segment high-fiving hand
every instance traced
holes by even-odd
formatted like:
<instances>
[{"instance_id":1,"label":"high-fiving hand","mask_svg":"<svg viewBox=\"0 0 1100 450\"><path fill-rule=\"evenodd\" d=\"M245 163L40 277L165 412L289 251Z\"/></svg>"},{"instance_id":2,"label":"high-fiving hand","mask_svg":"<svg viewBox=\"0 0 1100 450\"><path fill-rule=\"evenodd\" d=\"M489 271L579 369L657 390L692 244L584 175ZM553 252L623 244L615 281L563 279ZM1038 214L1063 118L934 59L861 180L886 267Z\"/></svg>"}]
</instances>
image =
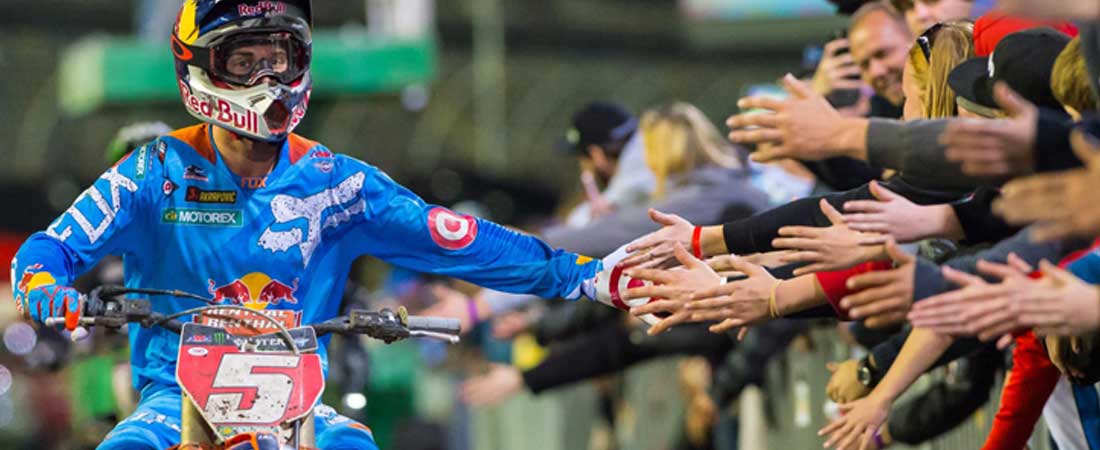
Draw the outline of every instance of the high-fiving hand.
<instances>
[{"instance_id":1,"label":"high-fiving hand","mask_svg":"<svg viewBox=\"0 0 1100 450\"><path fill-rule=\"evenodd\" d=\"M962 171L973 176L1000 177L1027 173L1034 169L1034 148L1037 135L1038 108L1015 92L1005 82L998 82L994 89L994 98L1002 110L1008 113L1008 118L998 119L956 118L951 121L940 140L947 147L945 155L947 160L961 164Z\"/></svg>"},{"instance_id":2,"label":"high-fiving hand","mask_svg":"<svg viewBox=\"0 0 1100 450\"><path fill-rule=\"evenodd\" d=\"M842 214L838 211L825 199L820 199L820 208L833 225L828 227L786 226L779 229L778 233L780 237L773 239L772 244L775 248L795 251L784 258L786 263L808 263L794 270L793 275L798 276L817 272L841 270L868 261L886 257L882 244L889 240L887 235L857 231L848 226Z\"/></svg>"},{"instance_id":3,"label":"high-fiving hand","mask_svg":"<svg viewBox=\"0 0 1100 450\"><path fill-rule=\"evenodd\" d=\"M1020 324L1033 328L1038 335L1080 336L1100 330L1100 288L1081 280L1068 271L1043 260L1039 266L1046 282L1031 282L1035 285L1017 298Z\"/></svg>"},{"instance_id":4,"label":"high-fiving hand","mask_svg":"<svg viewBox=\"0 0 1100 450\"><path fill-rule=\"evenodd\" d=\"M893 237L898 243L909 243L928 238L942 237L959 240L965 237L951 205L918 205L904 197L885 188L875 181L871 181L868 188L876 200L853 200L845 203L843 220L851 229L864 232L880 233Z\"/></svg>"},{"instance_id":5,"label":"high-fiving hand","mask_svg":"<svg viewBox=\"0 0 1100 450\"><path fill-rule=\"evenodd\" d=\"M647 268L654 267L669 267L675 264L675 257L673 253L674 245L679 244L687 249L691 247L695 226L676 214L666 214L651 208L648 212L651 219L662 226L662 228L639 238L627 245L626 250L630 255L622 261L623 266L632 267Z\"/></svg>"},{"instance_id":6,"label":"high-fiving hand","mask_svg":"<svg viewBox=\"0 0 1100 450\"><path fill-rule=\"evenodd\" d=\"M766 162L789 158L807 160L820 160L838 156L848 156L856 151L861 139L865 140L867 124L866 120L845 118L822 96L788 73L783 79L783 85L790 97L784 101L765 96L746 97L739 100L737 105L742 109L767 109L774 113L744 113L732 116L726 121L731 131L728 137L732 142L746 144L765 144L752 154L752 160L759 162Z\"/></svg>"},{"instance_id":7,"label":"high-fiving hand","mask_svg":"<svg viewBox=\"0 0 1100 450\"><path fill-rule=\"evenodd\" d=\"M895 265L894 269L865 273L852 277L847 282L848 288L856 292L841 299L840 307L848 311L849 318L857 319L865 319L865 325L871 328L885 327L903 321L913 301L916 261L916 257L902 249L892 240L886 243L886 252Z\"/></svg>"},{"instance_id":8,"label":"high-fiving hand","mask_svg":"<svg viewBox=\"0 0 1100 450\"><path fill-rule=\"evenodd\" d=\"M748 326L778 317L780 313L772 304L780 280L776 279L763 267L735 257L731 262L735 269L744 274L746 278L725 284L700 290L693 294L692 301L685 307L691 313L690 320L700 322L719 322L708 329L712 332L721 333L738 327L742 327L738 337L742 338Z\"/></svg>"},{"instance_id":9,"label":"high-fiving hand","mask_svg":"<svg viewBox=\"0 0 1100 450\"><path fill-rule=\"evenodd\" d=\"M1026 276L1033 268L1014 254L1010 254L1006 264L979 261L977 267L979 272L997 281L992 284L976 276L947 267L942 268L945 279L959 286L959 289L927 298L917 303L909 315L914 327L925 328L941 334L958 336L975 335L984 340L1000 338L1007 333L1025 327L1020 320L1015 299L1035 287L1036 282Z\"/></svg>"},{"instance_id":10,"label":"high-fiving hand","mask_svg":"<svg viewBox=\"0 0 1100 450\"><path fill-rule=\"evenodd\" d=\"M675 325L687 322L720 322L710 327L710 331L718 333L737 327L743 327L739 337L743 337L746 327L774 316L769 302L779 281L773 277L762 267L735 256L711 259L713 267L691 256L682 246L675 245L675 253L683 268L663 270L659 269L632 269L627 271L627 275L637 279L649 281L655 284L629 289L625 294L626 299L653 298L649 303L631 309L631 313L637 316L649 314L668 315L662 321L650 327L649 334L653 335L662 332ZM716 273L715 269L740 273L748 278L725 284Z\"/></svg>"},{"instance_id":11,"label":"high-fiving hand","mask_svg":"<svg viewBox=\"0 0 1100 450\"><path fill-rule=\"evenodd\" d=\"M635 316L656 315L663 318L647 330L650 335L656 335L678 324L691 320L691 312L684 307L691 299L694 292L712 286L720 285L723 280L714 270L704 262L690 255L680 243L672 244L674 257L683 266L672 269L656 269L636 268L628 269L624 274L634 279L650 281L650 285L631 288L625 292L624 298L628 300L651 298L649 302L644 305L631 308L630 313Z\"/></svg>"},{"instance_id":12,"label":"high-fiving hand","mask_svg":"<svg viewBox=\"0 0 1100 450\"><path fill-rule=\"evenodd\" d=\"M891 402L880 399L874 392L861 399L839 405L841 416L819 431L818 436L829 436L824 444L824 448L834 448L840 450L874 450L874 436L887 419Z\"/></svg>"},{"instance_id":13,"label":"high-fiving hand","mask_svg":"<svg viewBox=\"0 0 1100 450\"><path fill-rule=\"evenodd\" d=\"M1085 163L1085 167L1061 172L1039 174L1012 180L1004 186L1001 197L994 205L994 210L1003 216L1007 222L1014 224L1035 223L1031 232L1032 239L1038 241L1049 241L1073 236L1090 237L1100 234L1100 208L1095 208L1095 192L1100 186L1100 142L1079 130L1075 130L1071 136L1071 144L1076 155Z\"/></svg>"},{"instance_id":14,"label":"high-fiving hand","mask_svg":"<svg viewBox=\"0 0 1100 450\"><path fill-rule=\"evenodd\" d=\"M860 382L858 376L859 364L859 360L852 359L837 363L831 362L826 366L832 373L832 374L827 384L826 391L828 397L835 402L840 403L845 403L855 401L868 395L871 389Z\"/></svg>"}]
</instances>

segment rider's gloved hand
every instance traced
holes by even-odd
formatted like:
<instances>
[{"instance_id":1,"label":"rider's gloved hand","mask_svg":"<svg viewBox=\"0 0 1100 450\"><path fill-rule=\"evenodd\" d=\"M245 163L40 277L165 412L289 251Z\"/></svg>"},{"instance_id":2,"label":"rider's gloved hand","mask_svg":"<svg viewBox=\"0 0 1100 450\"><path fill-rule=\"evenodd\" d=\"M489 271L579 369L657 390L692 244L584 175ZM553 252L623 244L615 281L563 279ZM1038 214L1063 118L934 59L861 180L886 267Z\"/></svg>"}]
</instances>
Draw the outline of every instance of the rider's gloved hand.
<instances>
[{"instance_id":1,"label":"rider's gloved hand","mask_svg":"<svg viewBox=\"0 0 1100 450\"><path fill-rule=\"evenodd\" d=\"M46 285L34 288L28 291L24 301L23 310L34 321L45 324L48 318L65 318L64 327L73 332L79 325L79 320L83 312L83 298L78 291L70 287L57 285Z\"/></svg>"},{"instance_id":2,"label":"rider's gloved hand","mask_svg":"<svg viewBox=\"0 0 1100 450\"><path fill-rule=\"evenodd\" d=\"M624 245L603 259L603 271L597 274L595 278L586 283L586 295L593 300L627 312L632 307L644 304L649 300L637 299L632 300L624 298L626 289L646 285L645 281L632 279L621 272L626 269L620 263L628 256ZM651 314L639 317L644 321L651 325L661 320Z\"/></svg>"}]
</instances>

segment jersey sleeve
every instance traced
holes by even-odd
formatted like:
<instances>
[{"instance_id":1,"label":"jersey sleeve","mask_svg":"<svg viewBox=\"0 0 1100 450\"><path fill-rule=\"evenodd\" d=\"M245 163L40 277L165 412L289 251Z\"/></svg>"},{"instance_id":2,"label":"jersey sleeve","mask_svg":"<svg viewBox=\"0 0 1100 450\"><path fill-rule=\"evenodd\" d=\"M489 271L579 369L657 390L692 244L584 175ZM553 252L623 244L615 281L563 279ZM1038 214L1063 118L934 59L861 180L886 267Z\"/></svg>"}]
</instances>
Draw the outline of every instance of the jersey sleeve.
<instances>
[{"instance_id":1,"label":"jersey sleeve","mask_svg":"<svg viewBox=\"0 0 1100 450\"><path fill-rule=\"evenodd\" d=\"M849 320L848 311L840 307L839 303L842 298L855 292L847 288L847 280L858 275L874 271L889 270L893 264L889 261L868 261L840 271L817 272L814 274L829 303L837 313L837 317L843 321Z\"/></svg>"},{"instance_id":2,"label":"jersey sleeve","mask_svg":"<svg viewBox=\"0 0 1100 450\"><path fill-rule=\"evenodd\" d=\"M546 298L560 297L574 299L580 297L582 284L596 275L601 268L600 262L591 258L551 247L535 237L509 229L490 221L451 211L446 208L427 203L377 169L363 164L365 176L361 193L366 221L356 229L356 239L361 251L375 256L393 264L417 271L459 278L486 287L506 292L532 294Z\"/></svg>"},{"instance_id":3,"label":"jersey sleeve","mask_svg":"<svg viewBox=\"0 0 1100 450\"><path fill-rule=\"evenodd\" d=\"M1060 376L1060 372L1050 361L1040 343L1032 332L1016 337L1016 346L1013 352L1013 366L1005 382L1002 393L1000 407L995 416L990 432L981 450L1018 450L1024 448L1042 411L1044 405L1054 389Z\"/></svg>"},{"instance_id":4,"label":"jersey sleeve","mask_svg":"<svg viewBox=\"0 0 1100 450\"><path fill-rule=\"evenodd\" d=\"M14 295L18 306L22 304L22 298L28 290L41 285L56 284L67 285L106 255L132 253L141 245L136 233L144 216L142 212L150 200L149 185L156 185L161 179L150 174L156 157L154 153L155 143L150 143L132 152L106 171L89 187L76 198L70 207L50 224L46 230L34 234L20 247L11 265Z\"/></svg>"}]
</instances>

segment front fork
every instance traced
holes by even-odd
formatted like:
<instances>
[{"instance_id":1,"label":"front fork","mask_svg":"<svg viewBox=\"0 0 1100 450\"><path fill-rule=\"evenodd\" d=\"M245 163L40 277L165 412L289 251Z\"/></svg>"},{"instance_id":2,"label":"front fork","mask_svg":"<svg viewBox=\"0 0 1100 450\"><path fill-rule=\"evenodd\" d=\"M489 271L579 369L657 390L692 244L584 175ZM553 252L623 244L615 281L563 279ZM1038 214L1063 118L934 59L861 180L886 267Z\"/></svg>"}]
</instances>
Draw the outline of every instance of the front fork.
<instances>
[{"instance_id":1,"label":"front fork","mask_svg":"<svg viewBox=\"0 0 1100 450\"><path fill-rule=\"evenodd\" d=\"M181 412L181 426L180 449L199 448L213 448L213 444L215 440L212 432L186 392L182 392L181 399L182 403Z\"/></svg>"},{"instance_id":2,"label":"front fork","mask_svg":"<svg viewBox=\"0 0 1100 450\"><path fill-rule=\"evenodd\" d=\"M221 440L208 425L186 392L182 392L181 425L181 434L179 446L179 450L190 449L217 449L221 448L214 443ZM314 417L312 412L298 423L300 424L289 440L292 444L296 439L298 448L302 450L316 450Z\"/></svg>"}]
</instances>

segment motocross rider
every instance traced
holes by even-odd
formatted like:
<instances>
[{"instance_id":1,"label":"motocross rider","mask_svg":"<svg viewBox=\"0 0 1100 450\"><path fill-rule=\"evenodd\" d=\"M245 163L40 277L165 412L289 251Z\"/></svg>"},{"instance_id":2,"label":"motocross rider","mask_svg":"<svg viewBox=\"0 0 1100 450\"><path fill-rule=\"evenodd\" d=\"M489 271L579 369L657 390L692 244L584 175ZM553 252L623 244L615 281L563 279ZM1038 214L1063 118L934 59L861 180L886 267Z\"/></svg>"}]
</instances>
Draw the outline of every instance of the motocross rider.
<instances>
[{"instance_id":1,"label":"motocross rider","mask_svg":"<svg viewBox=\"0 0 1100 450\"><path fill-rule=\"evenodd\" d=\"M335 318L352 261L365 253L409 269L459 278L497 290L571 299L595 296L593 278L601 269L601 262L553 248L537 239L487 221L428 204L375 167L292 133L305 115L311 88L310 66L312 17L310 0L187 0L182 6L171 36L178 85L185 108L202 123L172 132L134 150L106 172L43 232L36 233L23 244L12 263L15 302L23 315L41 323L52 317L65 318L67 329L74 330L83 311L82 298L69 284L107 254L123 256L126 286L176 289L207 295L220 302L265 310L287 309L298 312L305 325ZM137 410L112 430L99 449L164 449L180 441L181 392L174 375L179 336L161 328L129 327L133 383L142 396ZM320 404L315 407L317 444L323 449L377 449L368 428ZM169 313L203 305L196 300L151 296L154 311Z\"/></svg>"}]
</instances>

